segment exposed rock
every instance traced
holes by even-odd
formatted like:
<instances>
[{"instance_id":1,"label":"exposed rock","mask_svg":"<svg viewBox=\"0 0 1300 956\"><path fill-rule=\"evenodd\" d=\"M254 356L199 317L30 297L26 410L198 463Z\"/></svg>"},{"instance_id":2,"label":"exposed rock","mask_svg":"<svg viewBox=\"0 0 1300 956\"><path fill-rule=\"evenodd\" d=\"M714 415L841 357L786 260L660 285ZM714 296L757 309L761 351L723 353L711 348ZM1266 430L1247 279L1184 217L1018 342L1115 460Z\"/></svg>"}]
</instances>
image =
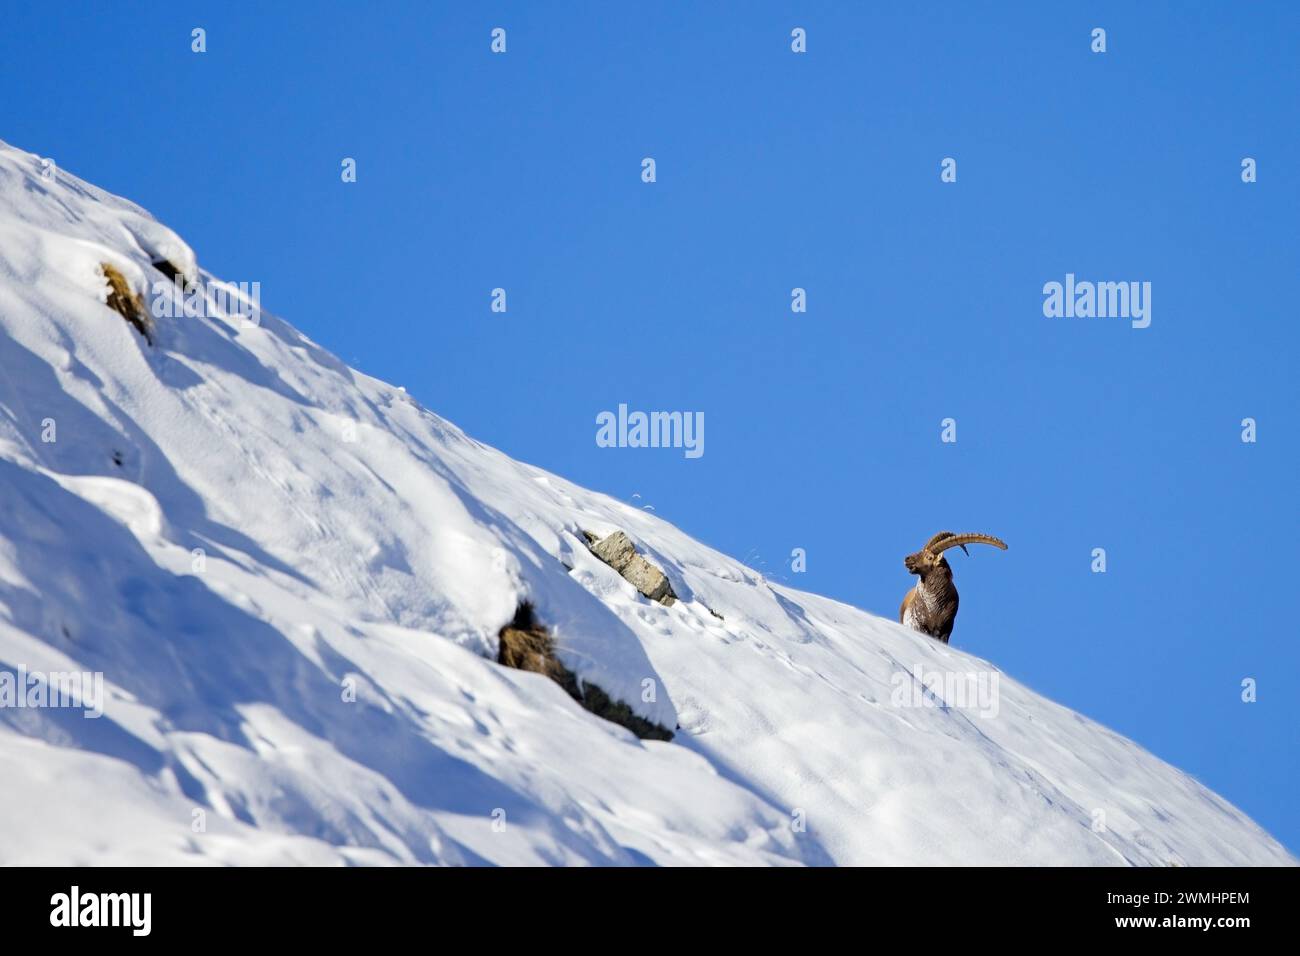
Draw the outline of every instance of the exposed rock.
<instances>
[{"instance_id":1,"label":"exposed rock","mask_svg":"<svg viewBox=\"0 0 1300 956\"><path fill-rule=\"evenodd\" d=\"M672 731L661 725L648 720L634 713L626 703L612 699L597 685L585 681L582 689L584 694L578 699L584 708L602 718L620 725L632 731L638 738L671 741L674 735Z\"/></svg>"},{"instance_id":2,"label":"exposed rock","mask_svg":"<svg viewBox=\"0 0 1300 956\"><path fill-rule=\"evenodd\" d=\"M188 285L190 281L181 268L169 259L165 258L160 258L151 264L166 277L170 281L175 282L179 275L182 285Z\"/></svg>"},{"instance_id":3,"label":"exposed rock","mask_svg":"<svg viewBox=\"0 0 1300 956\"><path fill-rule=\"evenodd\" d=\"M623 531L617 531L603 539L591 542L591 551L616 570L622 573L636 555L635 547L628 536Z\"/></svg>"},{"instance_id":4,"label":"exposed rock","mask_svg":"<svg viewBox=\"0 0 1300 956\"><path fill-rule=\"evenodd\" d=\"M500 629L499 637L498 663L517 669L543 674L558 683L575 700L591 713L631 730L640 739L672 740L673 732L636 714L626 703L612 699L600 686L579 679L555 657L552 635L536 619L532 606L525 602L518 606L514 620Z\"/></svg>"},{"instance_id":5,"label":"exposed rock","mask_svg":"<svg viewBox=\"0 0 1300 956\"><path fill-rule=\"evenodd\" d=\"M617 531L600 540L590 532L584 531L590 551L617 571L643 595L666 606L670 606L677 600L666 574L637 553L631 539L623 531Z\"/></svg>"}]
</instances>

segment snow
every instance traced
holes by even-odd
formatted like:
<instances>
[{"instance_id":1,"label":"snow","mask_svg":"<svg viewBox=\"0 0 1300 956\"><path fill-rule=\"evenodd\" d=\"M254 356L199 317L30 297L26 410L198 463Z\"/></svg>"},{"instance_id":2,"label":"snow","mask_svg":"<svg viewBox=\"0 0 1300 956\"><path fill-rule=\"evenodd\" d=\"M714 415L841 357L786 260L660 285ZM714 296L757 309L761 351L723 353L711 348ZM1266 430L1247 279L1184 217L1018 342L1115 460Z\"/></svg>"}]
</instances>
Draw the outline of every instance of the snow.
<instances>
[{"instance_id":1,"label":"snow","mask_svg":"<svg viewBox=\"0 0 1300 956\"><path fill-rule=\"evenodd\" d=\"M106 305L100 262L113 263L140 291L165 279L149 263L163 257L212 284L185 242L142 210L60 171L48 181L37 157L0 145L0 672L102 672L106 698L98 720L73 709L0 707L0 863L9 864L1295 864L1285 850L1247 817L1193 779L1107 729L1034 693L989 663L843 604L774 584L643 510L571 484L478 443L398 389L353 370L265 309L257 326L225 315L160 319L152 348ZM495 665L496 633L526 598L555 634L562 662L647 718L679 731L673 743L643 741L579 708L554 682ZM680 600L669 608L646 600L584 547L582 532L624 531L669 577ZM994 687L996 708L944 704L915 686L917 669Z\"/></svg>"}]
</instances>

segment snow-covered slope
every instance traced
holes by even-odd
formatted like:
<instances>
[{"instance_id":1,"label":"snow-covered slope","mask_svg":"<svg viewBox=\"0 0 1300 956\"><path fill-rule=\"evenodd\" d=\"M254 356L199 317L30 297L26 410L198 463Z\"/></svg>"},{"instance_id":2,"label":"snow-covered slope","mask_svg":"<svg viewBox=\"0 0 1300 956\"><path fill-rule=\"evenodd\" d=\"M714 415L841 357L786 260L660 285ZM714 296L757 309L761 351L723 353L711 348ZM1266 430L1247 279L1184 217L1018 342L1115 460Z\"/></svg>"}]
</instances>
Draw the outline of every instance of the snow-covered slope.
<instances>
[{"instance_id":1,"label":"snow-covered slope","mask_svg":"<svg viewBox=\"0 0 1300 956\"><path fill-rule=\"evenodd\" d=\"M36 156L0 144L0 673L102 672L103 716L71 708L0 706L0 863L880 863L1293 864L1284 849L1234 807L1131 742L999 675L991 665L843 604L778 586L644 512L483 447L397 389L352 370L287 324L264 313L258 326L225 315L158 320L153 347L106 305L105 262L141 291L164 278L150 263L164 258L195 275L190 248L144 212L61 171L47 180ZM553 633L564 665L678 735L672 743L646 741L585 711L551 680L495 664L496 634L526 598ZM649 602L584 547L581 531L625 531L670 578L680 600L671 607ZM921 674L971 673L997 696L968 707L917 689Z\"/></svg>"}]
</instances>

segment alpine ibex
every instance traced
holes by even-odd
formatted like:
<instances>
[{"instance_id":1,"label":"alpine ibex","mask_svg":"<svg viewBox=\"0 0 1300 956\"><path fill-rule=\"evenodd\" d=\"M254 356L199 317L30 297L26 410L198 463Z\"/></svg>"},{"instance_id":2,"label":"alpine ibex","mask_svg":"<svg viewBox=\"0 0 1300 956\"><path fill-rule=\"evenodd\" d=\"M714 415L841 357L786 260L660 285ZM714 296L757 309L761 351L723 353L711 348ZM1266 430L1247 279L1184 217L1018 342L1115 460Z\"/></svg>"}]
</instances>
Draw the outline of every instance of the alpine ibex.
<instances>
[{"instance_id":1,"label":"alpine ibex","mask_svg":"<svg viewBox=\"0 0 1300 956\"><path fill-rule=\"evenodd\" d=\"M943 556L943 551L959 546L967 555L965 544L981 542L1006 551L1007 545L998 538L981 534L956 534L945 530L933 536L921 550L904 558L905 568L919 577L917 584L905 597L900 608L900 623L947 643L953 629L959 601L958 593L953 583L951 567Z\"/></svg>"}]
</instances>

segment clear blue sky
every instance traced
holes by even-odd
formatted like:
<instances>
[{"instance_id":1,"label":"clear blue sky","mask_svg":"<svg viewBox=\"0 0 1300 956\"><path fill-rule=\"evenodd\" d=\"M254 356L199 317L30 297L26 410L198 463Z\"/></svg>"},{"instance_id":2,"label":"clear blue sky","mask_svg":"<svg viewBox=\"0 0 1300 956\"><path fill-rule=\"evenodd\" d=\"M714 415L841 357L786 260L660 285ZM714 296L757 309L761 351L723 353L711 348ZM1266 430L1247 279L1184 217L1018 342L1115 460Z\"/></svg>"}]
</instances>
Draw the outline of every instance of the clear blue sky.
<instances>
[{"instance_id":1,"label":"clear blue sky","mask_svg":"<svg viewBox=\"0 0 1300 956\"><path fill-rule=\"evenodd\" d=\"M204 266L230 281L261 281L264 305L366 372L404 386L428 406L511 455L627 500L634 494L691 534L786 581L892 617L911 582L900 560L940 528L993 532L1012 546L952 558L964 599L953 642L1138 741L1239 804L1294 851L1300 850L1300 639L1296 627L1297 281L1300 276L1300 3L945 4L773 3L154 3L8 4L0 40L1 137L148 208L193 244ZM635 409L704 411L707 450L695 461L674 450L597 448L595 415L622 402ZM1152 282L1152 323L1043 317L1042 285L1065 277ZM509 313L488 311L493 287L507 289ZM508 53L490 54L490 30L506 28ZM808 313L789 311L793 287L807 288ZM795 26L808 30L808 54L789 51ZM957 419L957 444L940 443L942 418ZM208 53L191 53L191 28L206 28ZM940 183L942 158L958 160L958 182ZM341 158L357 159L358 182L340 182ZM1258 183L1241 182L1241 159L1258 160ZM1090 52L1090 31L1107 29L1107 53ZM807 549L807 573L789 570L792 548ZM1094 547L1107 549L1108 573L1090 572ZM1240 441L1245 416L1258 420L1258 443ZM641 182L641 159L656 158L658 182ZM1258 680L1258 703L1240 701L1245 677Z\"/></svg>"}]
</instances>

